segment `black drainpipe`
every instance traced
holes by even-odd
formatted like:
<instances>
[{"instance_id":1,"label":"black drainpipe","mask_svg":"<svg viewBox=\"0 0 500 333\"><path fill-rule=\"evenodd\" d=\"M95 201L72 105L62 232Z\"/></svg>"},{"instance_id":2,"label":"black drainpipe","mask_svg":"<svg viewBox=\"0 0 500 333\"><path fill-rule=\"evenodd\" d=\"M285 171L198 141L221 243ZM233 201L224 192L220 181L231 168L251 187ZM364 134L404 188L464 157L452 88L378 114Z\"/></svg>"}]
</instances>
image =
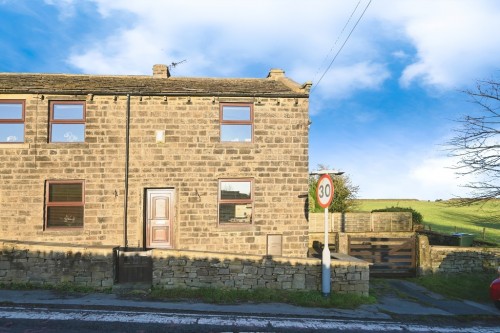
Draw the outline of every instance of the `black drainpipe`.
<instances>
[{"instance_id":1,"label":"black drainpipe","mask_svg":"<svg viewBox=\"0 0 500 333\"><path fill-rule=\"evenodd\" d=\"M126 156L125 165L125 181L124 179L125 184L124 205L124 244L126 250L128 247L127 227L128 219L128 188L129 182L128 184L129 166L129 145L130 137L129 133L130 129L130 94L127 94L127 99L126 122L126 143L125 152Z\"/></svg>"}]
</instances>

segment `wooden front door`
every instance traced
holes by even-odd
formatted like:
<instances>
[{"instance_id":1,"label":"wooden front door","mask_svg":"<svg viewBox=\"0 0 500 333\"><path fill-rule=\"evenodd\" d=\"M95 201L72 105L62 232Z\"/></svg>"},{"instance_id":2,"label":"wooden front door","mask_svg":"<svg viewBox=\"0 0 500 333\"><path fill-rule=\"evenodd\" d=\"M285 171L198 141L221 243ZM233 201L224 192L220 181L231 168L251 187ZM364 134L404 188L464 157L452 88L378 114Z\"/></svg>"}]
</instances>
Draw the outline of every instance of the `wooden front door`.
<instances>
[{"instance_id":1,"label":"wooden front door","mask_svg":"<svg viewBox=\"0 0 500 333\"><path fill-rule=\"evenodd\" d=\"M172 248L173 245L172 240L174 217L173 207L174 207L174 189L146 189L146 248Z\"/></svg>"}]
</instances>

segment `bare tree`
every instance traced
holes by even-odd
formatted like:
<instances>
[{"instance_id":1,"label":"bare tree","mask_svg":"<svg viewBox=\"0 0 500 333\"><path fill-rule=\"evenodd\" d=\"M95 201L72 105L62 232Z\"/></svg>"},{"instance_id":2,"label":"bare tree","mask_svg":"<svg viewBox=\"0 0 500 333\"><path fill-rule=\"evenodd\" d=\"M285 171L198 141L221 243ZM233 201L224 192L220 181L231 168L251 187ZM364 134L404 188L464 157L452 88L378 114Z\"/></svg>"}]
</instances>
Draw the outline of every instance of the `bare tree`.
<instances>
[{"instance_id":1,"label":"bare tree","mask_svg":"<svg viewBox=\"0 0 500 333\"><path fill-rule=\"evenodd\" d=\"M458 120L460 126L455 130L456 134L447 144L451 156L459 158L455 167L457 175L471 175L475 179L463 185L471 190L468 198L460 198L457 203L463 205L500 198L500 81L496 79L478 81L475 90L464 91L475 105L479 106L478 110Z\"/></svg>"}]
</instances>

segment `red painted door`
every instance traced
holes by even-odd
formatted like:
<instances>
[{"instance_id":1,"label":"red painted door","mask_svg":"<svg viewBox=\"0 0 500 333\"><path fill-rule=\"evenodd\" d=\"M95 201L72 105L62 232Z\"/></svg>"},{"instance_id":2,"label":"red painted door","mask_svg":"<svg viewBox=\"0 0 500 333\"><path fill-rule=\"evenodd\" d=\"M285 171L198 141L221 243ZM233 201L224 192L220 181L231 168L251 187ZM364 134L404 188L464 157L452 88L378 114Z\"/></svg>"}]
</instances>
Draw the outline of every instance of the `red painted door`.
<instances>
[{"instance_id":1,"label":"red painted door","mask_svg":"<svg viewBox=\"0 0 500 333\"><path fill-rule=\"evenodd\" d=\"M146 246L149 248L172 248L173 221L174 191L173 189L149 189L146 191L147 195L146 206L147 211L146 222Z\"/></svg>"}]
</instances>

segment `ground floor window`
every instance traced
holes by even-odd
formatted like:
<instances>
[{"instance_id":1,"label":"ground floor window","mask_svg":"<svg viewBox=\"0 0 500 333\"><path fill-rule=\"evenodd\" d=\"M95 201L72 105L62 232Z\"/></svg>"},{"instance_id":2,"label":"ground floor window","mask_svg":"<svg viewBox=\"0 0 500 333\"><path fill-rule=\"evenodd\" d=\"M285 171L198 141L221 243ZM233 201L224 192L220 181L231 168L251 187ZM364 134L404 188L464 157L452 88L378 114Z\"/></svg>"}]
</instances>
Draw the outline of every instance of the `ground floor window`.
<instances>
[{"instance_id":1,"label":"ground floor window","mask_svg":"<svg viewBox=\"0 0 500 333\"><path fill-rule=\"evenodd\" d=\"M46 186L45 213L45 228L74 228L83 227L84 215L84 181L78 180L73 181L47 181Z\"/></svg>"},{"instance_id":2,"label":"ground floor window","mask_svg":"<svg viewBox=\"0 0 500 333\"><path fill-rule=\"evenodd\" d=\"M221 179L219 182L218 207L218 221L220 225L237 224L252 224L253 206L253 179Z\"/></svg>"}]
</instances>

